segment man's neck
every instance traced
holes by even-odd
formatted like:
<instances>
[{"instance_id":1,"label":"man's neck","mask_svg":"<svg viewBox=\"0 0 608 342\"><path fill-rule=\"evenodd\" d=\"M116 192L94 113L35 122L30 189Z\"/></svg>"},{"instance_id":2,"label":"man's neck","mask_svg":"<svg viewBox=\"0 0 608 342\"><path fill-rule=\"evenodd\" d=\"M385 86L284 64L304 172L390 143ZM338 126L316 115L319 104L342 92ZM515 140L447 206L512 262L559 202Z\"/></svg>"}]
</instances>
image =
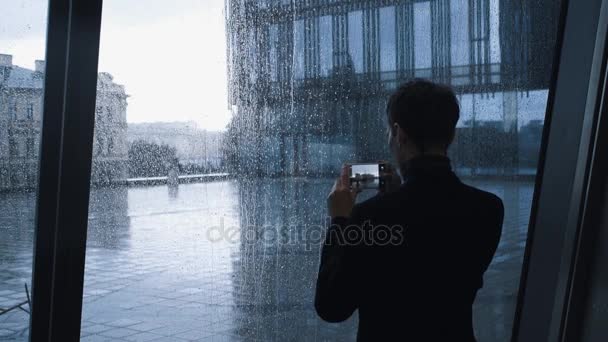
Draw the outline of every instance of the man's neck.
<instances>
[{"instance_id":1,"label":"man's neck","mask_svg":"<svg viewBox=\"0 0 608 342\"><path fill-rule=\"evenodd\" d=\"M406 163L413 159L421 157L447 157L447 151L440 149L429 149L424 152L425 153L416 152L409 155L405 157L402 161L402 163Z\"/></svg>"},{"instance_id":2,"label":"man's neck","mask_svg":"<svg viewBox=\"0 0 608 342\"><path fill-rule=\"evenodd\" d=\"M415 153L405 158L400 161L399 166L400 172L402 176L407 172L408 166L412 160L428 157L432 158L434 157L447 158L447 154L446 151L438 150L428 150L423 153Z\"/></svg>"}]
</instances>

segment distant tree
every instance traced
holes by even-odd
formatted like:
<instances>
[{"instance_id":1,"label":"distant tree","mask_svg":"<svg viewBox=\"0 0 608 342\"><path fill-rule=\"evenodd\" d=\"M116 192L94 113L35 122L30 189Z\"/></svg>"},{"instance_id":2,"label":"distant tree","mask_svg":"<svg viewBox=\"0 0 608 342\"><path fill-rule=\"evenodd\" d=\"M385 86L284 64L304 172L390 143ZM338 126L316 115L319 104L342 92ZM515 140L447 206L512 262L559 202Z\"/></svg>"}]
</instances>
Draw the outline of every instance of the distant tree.
<instances>
[{"instance_id":1,"label":"distant tree","mask_svg":"<svg viewBox=\"0 0 608 342\"><path fill-rule=\"evenodd\" d=\"M210 168L206 165L203 163L186 163L184 164L180 164L179 167L180 174L188 175L199 174L205 174L210 172Z\"/></svg>"},{"instance_id":2,"label":"distant tree","mask_svg":"<svg viewBox=\"0 0 608 342\"><path fill-rule=\"evenodd\" d=\"M178 160L176 154L176 149L168 145L163 144L161 145L154 143L147 142L143 140L136 140L129 147L128 155L129 159L129 177L147 177L166 176L172 167L178 167Z\"/></svg>"}]
</instances>

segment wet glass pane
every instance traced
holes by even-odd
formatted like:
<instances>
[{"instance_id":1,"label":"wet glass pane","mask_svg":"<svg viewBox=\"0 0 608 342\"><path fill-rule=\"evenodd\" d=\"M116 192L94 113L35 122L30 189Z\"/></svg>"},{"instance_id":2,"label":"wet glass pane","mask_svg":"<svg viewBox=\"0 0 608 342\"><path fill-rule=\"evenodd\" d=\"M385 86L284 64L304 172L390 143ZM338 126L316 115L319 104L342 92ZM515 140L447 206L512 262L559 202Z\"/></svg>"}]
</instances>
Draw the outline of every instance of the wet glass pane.
<instances>
[{"instance_id":1,"label":"wet glass pane","mask_svg":"<svg viewBox=\"0 0 608 342\"><path fill-rule=\"evenodd\" d=\"M0 271L0 340L28 341L30 304L29 291L31 283L36 195L39 147L42 115L46 23L47 1L23 0L11 1L1 0L0 5Z\"/></svg>"},{"instance_id":2,"label":"wet glass pane","mask_svg":"<svg viewBox=\"0 0 608 342\"><path fill-rule=\"evenodd\" d=\"M345 161L370 161L388 158L385 134L385 103L395 86L417 76L453 85L462 106L456 141L449 151L454 168L463 181L496 193L505 201L506 214L503 238L474 306L475 329L478 340L507 341L510 336L546 104L548 83L556 31L557 4L548 1L516 3L497 0L449 1L420 1L388 6L374 2L225 1L146 1L146 12L138 1L105 0L104 5L97 106L82 328L82 340L322 340L353 339L356 333L357 315L342 324L327 324L318 318L312 305L325 213L325 198L340 164Z\"/></svg>"},{"instance_id":3,"label":"wet glass pane","mask_svg":"<svg viewBox=\"0 0 608 342\"><path fill-rule=\"evenodd\" d=\"M461 19L467 17L469 12L469 0L450 0L450 38L451 66L462 66L470 64L469 56L469 52L471 41L469 35L469 21Z\"/></svg>"},{"instance_id":4,"label":"wet glass pane","mask_svg":"<svg viewBox=\"0 0 608 342\"><path fill-rule=\"evenodd\" d=\"M396 18L395 13L395 7L391 6L389 7L384 7L379 9L380 26L379 30L380 38L380 67L381 71L394 71L396 67L396 29L395 22Z\"/></svg>"},{"instance_id":5,"label":"wet glass pane","mask_svg":"<svg viewBox=\"0 0 608 342\"><path fill-rule=\"evenodd\" d=\"M363 71L363 56L364 52L363 47L363 38L362 15L362 11L353 11L348 13L348 45L349 49L347 51L348 56L351 61L353 67L355 72L359 73Z\"/></svg>"},{"instance_id":6,"label":"wet glass pane","mask_svg":"<svg viewBox=\"0 0 608 342\"><path fill-rule=\"evenodd\" d=\"M413 9L414 13L414 43L413 47L415 59L415 66L416 70L430 68L432 63L431 54L431 20L430 1L425 2L416 2ZM421 77L429 77L423 74L422 73Z\"/></svg>"},{"instance_id":7,"label":"wet glass pane","mask_svg":"<svg viewBox=\"0 0 608 342\"><path fill-rule=\"evenodd\" d=\"M319 19L319 49L321 76L329 76L330 73L333 67L333 51L332 28L332 16L324 16Z\"/></svg>"}]
</instances>

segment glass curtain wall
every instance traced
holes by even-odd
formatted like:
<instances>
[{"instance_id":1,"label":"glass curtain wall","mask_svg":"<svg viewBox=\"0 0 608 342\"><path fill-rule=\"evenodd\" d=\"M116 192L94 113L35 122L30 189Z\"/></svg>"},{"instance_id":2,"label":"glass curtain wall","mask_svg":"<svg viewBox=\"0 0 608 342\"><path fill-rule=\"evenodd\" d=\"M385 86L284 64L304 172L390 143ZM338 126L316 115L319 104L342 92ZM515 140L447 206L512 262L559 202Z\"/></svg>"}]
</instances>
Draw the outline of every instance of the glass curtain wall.
<instances>
[{"instance_id":1,"label":"glass curtain wall","mask_svg":"<svg viewBox=\"0 0 608 342\"><path fill-rule=\"evenodd\" d=\"M30 296L34 233L34 226L39 149L42 115L45 44L48 3L44 1L27 0L7 1L2 0L0 4L0 271L0 340L27 341L29 329Z\"/></svg>"},{"instance_id":2,"label":"glass curtain wall","mask_svg":"<svg viewBox=\"0 0 608 342\"><path fill-rule=\"evenodd\" d=\"M505 201L506 215L502 241L475 304L475 331L480 340L509 340L526 236L555 43L559 2L543 1L467 0L399 1L392 2L350 1L286 2L228 0L226 11L228 32L230 105L235 109L226 133L227 170L242 184L252 184L241 196L240 227L253 223L257 227L272 226L277 233L296 231L303 236L312 236L324 213L324 197L341 163L345 161L366 162L388 158L385 140L385 106L387 97L398 85L415 77L426 78L453 86L461 103L461 118L457 127L457 137L449 152L454 168L463 181L496 193ZM267 253L269 247L261 242L242 248L241 255L256 255L256 260L241 265L236 269L245 272L255 265L270 278L261 282L253 277L248 284L257 295L248 302L252 307L261 308L261 299L271 303L275 313L254 315L251 323L265 336L282 327L281 331L298 330L302 335L328 338L354 324L330 325L319 322L310 306L318 259L318 248L306 250L306 244L280 244ZM332 65L329 74L317 74L318 59L327 54L328 47L332 49ZM276 78L274 74L253 79L246 77L252 71L283 70ZM289 261L291 255L299 255L298 262L277 271L271 266ZM266 187L272 183L281 183L279 202ZM245 57L253 50L257 51L255 60ZM282 294L299 285L298 293ZM305 55L303 74L299 55ZM327 17L332 17L331 27L324 23ZM255 39L246 39L251 32L255 32ZM323 39L331 39L332 45L325 44ZM330 28L331 37L324 34Z\"/></svg>"},{"instance_id":3,"label":"glass curtain wall","mask_svg":"<svg viewBox=\"0 0 608 342\"><path fill-rule=\"evenodd\" d=\"M357 315L342 324L326 324L317 317L312 304L325 214L325 197L342 162L387 159L384 106L391 90L417 76L453 85L461 103L462 115L450 154L455 169L464 181L492 191L505 200L506 212L503 238L475 304L475 330L479 340L507 341L510 336L546 104L559 4L548 0L511 2L506 0L356 1L323 0L312 2L273 0L182 1L176 4L158 0L142 2L106 0L104 4L97 100L93 170L86 263L82 333L82 340L261 340L266 341L355 339Z\"/></svg>"}]
</instances>

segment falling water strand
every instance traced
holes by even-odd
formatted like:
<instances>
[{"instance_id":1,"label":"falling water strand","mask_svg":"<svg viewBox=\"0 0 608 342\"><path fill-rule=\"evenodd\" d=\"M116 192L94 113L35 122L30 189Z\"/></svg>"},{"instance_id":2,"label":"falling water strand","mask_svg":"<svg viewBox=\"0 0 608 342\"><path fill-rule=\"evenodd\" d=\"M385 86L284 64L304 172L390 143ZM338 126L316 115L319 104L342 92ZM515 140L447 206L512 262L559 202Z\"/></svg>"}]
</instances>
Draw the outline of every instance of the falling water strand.
<instances>
[{"instance_id":1,"label":"falling water strand","mask_svg":"<svg viewBox=\"0 0 608 342\"><path fill-rule=\"evenodd\" d=\"M294 95L295 82L294 75L295 64L296 52L295 44L296 40L296 34L295 30L296 26L296 7L295 0L291 1L292 25L292 67L290 73L291 100L290 107L290 117L293 118L294 112L294 104L295 100Z\"/></svg>"}]
</instances>

